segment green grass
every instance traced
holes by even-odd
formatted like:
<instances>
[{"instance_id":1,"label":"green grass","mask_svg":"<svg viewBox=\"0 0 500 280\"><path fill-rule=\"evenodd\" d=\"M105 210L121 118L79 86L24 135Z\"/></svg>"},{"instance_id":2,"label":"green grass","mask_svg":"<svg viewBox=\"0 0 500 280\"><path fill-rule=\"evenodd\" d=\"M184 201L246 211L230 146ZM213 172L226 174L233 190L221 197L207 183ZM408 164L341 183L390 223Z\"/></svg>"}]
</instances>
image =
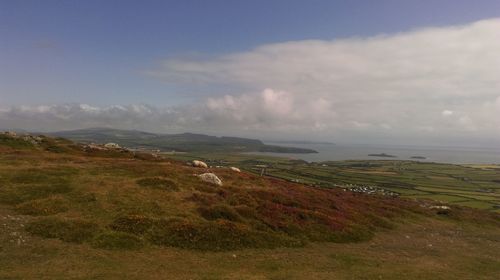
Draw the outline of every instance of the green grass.
<instances>
[{"instance_id":1,"label":"green grass","mask_svg":"<svg viewBox=\"0 0 500 280\"><path fill-rule=\"evenodd\" d=\"M198 207L198 211L202 217L208 220L227 219L225 220L234 221L241 221L242 219L238 212L233 209L232 207L225 205L215 205L209 207L205 206Z\"/></svg>"},{"instance_id":2,"label":"green grass","mask_svg":"<svg viewBox=\"0 0 500 280\"><path fill-rule=\"evenodd\" d=\"M267 165L266 175L317 186L328 188L346 184L378 186L399 193L402 197L417 198L427 198L454 204L493 210L492 205L500 200L500 173L491 166L484 167L478 166L465 166L449 164L427 163L408 161L387 160L345 161L317 163L307 163L281 158L274 158L258 155L213 153L191 154L166 155L181 160L200 159L209 162L221 163L227 166L237 166L242 169L259 174L262 168L256 167L256 165ZM493 193L484 192L485 189L493 190Z\"/></svg>"},{"instance_id":3,"label":"green grass","mask_svg":"<svg viewBox=\"0 0 500 280\"><path fill-rule=\"evenodd\" d=\"M23 139L14 138L7 136L3 134L0 134L0 145L5 146L12 148L19 149L33 149L34 145L27 141L21 140Z\"/></svg>"},{"instance_id":4,"label":"green grass","mask_svg":"<svg viewBox=\"0 0 500 280\"><path fill-rule=\"evenodd\" d=\"M479 190L485 186L500 185L491 181L497 175L486 170L449 165L421 164L392 161L365 161L330 162L327 167L284 159L241 155L183 155L208 161L210 165L235 166L244 170L240 173L232 172L227 168L211 168L224 182L224 187L207 187L193 175L200 170L172 160L136 158L126 153L114 154L82 152L60 139L48 142L66 146L69 150L62 153L40 149L0 149L0 181L0 268L0 279L159 279L167 277L173 279L366 279L478 279L493 279L498 273L499 246L498 231L500 224L496 213L455 206L445 213L419 206L423 202L389 197L361 195L330 188L343 182L373 184L407 191L408 198L417 195L463 197L464 202L485 202L480 198L494 196ZM266 164L270 175L297 178L322 187L308 187L278 179L258 176L260 169L253 164ZM429 176L450 176L436 183ZM170 182L175 182L176 191L169 190ZM469 181L456 178L472 174ZM429 188L420 191L416 187Z\"/></svg>"},{"instance_id":5,"label":"green grass","mask_svg":"<svg viewBox=\"0 0 500 280\"><path fill-rule=\"evenodd\" d=\"M292 238L283 234L258 231L252 229L245 225L223 220L208 222L193 221L174 219L170 220L157 221L153 226L148 237L153 243L159 245L201 250L206 251L224 251L241 249L246 248L266 248L289 247L296 247L304 245L303 241Z\"/></svg>"},{"instance_id":6,"label":"green grass","mask_svg":"<svg viewBox=\"0 0 500 280\"><path fill-rule=\"evenodd\" d=\"M47 238L56 238L66 242L79 243L90 240L99 232L98 226L94 223L90 221L79 219L64 219L52 217L38 219L31 222L27 225L26 230L32 234Z\"/></svg>"},{"instance_id":7,"label":"green grass","mask_svg":"<svg viewBox=\"0 0 500 280\"><path fill-rule=\"evenodd\" d=\"M144 242L138 237L132 234L122 232L118 232L108 231L110 232L105 232L98 235L94 238L91 243L93 247L102 249L113 250L133 250L142 248L144 246Z\"/></svg>"},{"instance_id":8,"label":"green grass","mask_svg":"<svg viewBox=\"0 0 500 280\"><path fill-rule=\"evenodd\" d=\"M113 220L109 227L114 230L128 233L137 234L143 234L151 228L153 224L153 219L146 216L140 215L126 215L124 216L120 216Z\"/></svg>"},{"instance_id":9,"label":"green grass","mask_svg":"<svg viewBox=\"0 0 500 280\"><path fill-rule=\"evenodd\" d=\"M20 213L25 215L42 216L51 215L67 211L70 207L69 201L64 198L60 197L50 197L48 198L31 200L17 205L15 210Z\"/></svg>"},{"instance_id":10,"label":"green grass","mask_svg":"<svg viewBox=\"0 0 500 280\"><path fill-rule=\"evenodd\" d=\"M73 188L68 182L61 181L61 182L50 184L16 185L15 186L11 185L5 186L2 187L2 192L0 192L0 202L11 204L16 204L24 202L31 200L45 198L54 195L61 194L65 194L71 192Z\"/></svg>"},{"instance_id":11,"label":"green grass","mask_svg":"<svg viewBox=\"0 0 500 280\"><path fill-rule=\"evenodd\" d=\"M136 181L139 186L152 188L164 190L169 191L176 191L180 190L176 183L169 179L167 179L154 177L152 178L143 178Z\"/></svg>"}]
</instances>

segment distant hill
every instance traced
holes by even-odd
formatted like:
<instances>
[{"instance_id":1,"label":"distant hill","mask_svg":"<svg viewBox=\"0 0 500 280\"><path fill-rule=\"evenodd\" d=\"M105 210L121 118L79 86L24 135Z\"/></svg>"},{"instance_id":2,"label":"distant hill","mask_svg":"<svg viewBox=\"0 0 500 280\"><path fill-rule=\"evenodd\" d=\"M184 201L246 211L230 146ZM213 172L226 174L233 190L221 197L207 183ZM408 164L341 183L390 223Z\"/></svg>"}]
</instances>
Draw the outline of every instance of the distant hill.
<instances>
[{"instance_id":1,"label":"distant hill","mask_svg":"<svg viewBox=\"0 0 500 280\"><path fill-rule=\"evenodd\" d=\"M159 149L164 151L177 150L175 151L196 152L222 151L229 152L265 152L288 153L318 153L315 150L303 148L275 146L264 144L261 140L235 137L221 137L190 133L174 134L159 134L133 130L124 130L105 128L90 128L75 130L46 133L50 135L67 138L79 142L89 142L102 143L113 142L125 147L136 148Z\"/></svg>"},{"instance_id":2,"label":"distant hill","mask_svg":"<svg viewBox=\"0 0 500 280\"><path fill-rule=\"evenodd\" d=\"M314 141L302 140L295 141L293 140L288 141L286 140L275 140L273 141L265 141L268 143L284 144L301 145L312 145L310 144L319 145L335 145L335 143L329 142Z\"/></svg>"}]
</instances>

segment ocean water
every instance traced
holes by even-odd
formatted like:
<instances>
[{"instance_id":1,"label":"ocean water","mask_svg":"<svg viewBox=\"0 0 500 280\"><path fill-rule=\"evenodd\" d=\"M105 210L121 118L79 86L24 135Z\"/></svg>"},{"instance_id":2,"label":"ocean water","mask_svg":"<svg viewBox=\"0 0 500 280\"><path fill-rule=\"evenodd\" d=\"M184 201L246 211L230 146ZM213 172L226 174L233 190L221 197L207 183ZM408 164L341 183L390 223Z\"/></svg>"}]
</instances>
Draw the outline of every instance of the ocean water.
<instances>
[{"instance_id":1,"label":"ocean water","mask_svg":"<svg viewBox=\"0 0 500 280\"><path fill-rule=\"evenodd\" d=\"M500 149L489 148L441 147L401 146L381 146L359 145L346 145L339 144L335 145L321 144L293 144L271 143L265 143L272 145L288 146L309 148L319 152L315 154L264 153L259 152L251 154L269 155L297 159L302 159L311 162L347 160L410 160L428 162L448 163L459 164L500 164ZM396 156L395 158L367 156L370 154L380 154L383 153ZM425 157L425 159L411 159L412 156L416 156Z\"/></svg>"}]
</instances>

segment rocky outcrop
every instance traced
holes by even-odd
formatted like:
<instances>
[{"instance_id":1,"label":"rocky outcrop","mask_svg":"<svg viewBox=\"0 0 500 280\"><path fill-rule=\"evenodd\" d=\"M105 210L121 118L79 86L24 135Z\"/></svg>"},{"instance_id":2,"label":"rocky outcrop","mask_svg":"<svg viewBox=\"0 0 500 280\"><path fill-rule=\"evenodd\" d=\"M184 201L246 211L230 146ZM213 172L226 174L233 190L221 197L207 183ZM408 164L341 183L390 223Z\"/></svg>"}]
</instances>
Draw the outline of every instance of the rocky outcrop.
<instances>
[{"instance_id":1,"label":"rocky outcrop","mask_svg":"<svg viewBox=\"0 0 500 280\"><path fill-rule=\"evenodd\" d=\"M112 142L104 144L104 147L110 149L117 149L121 148L118 144L114 143L110 143Z\"/></svg>"},{"instance_id":2,"label":"rocky outcrop","mask_svg":"<svg viewBox=\"0 0 500 280\"><path fill-rule=\"evenodd\" d=\"M18 134L15 132L11 131L10 131L3 132L4 135L10 138L24 141L29 143L33 145L38 145L43 141L42 137L38 136L34 136L29 134Z\"/></svg>"}]
</instances>

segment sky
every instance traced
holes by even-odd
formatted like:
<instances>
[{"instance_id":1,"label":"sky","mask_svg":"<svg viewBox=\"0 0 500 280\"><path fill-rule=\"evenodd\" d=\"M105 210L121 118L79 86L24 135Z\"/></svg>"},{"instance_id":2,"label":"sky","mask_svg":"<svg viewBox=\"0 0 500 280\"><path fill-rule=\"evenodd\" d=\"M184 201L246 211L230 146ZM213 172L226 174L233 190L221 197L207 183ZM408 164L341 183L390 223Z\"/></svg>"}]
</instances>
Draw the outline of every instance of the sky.
<instances>
[{"instance_id":1,"label":"sky","mask_svg":"<svg viewBox=\"0 0 500 280\"><path fill-rule=\"evenodd\" d=\"M95 127L110 127L168 133L191 132L270 139L287 139L361 143L492 146L500 145L500 23L500 1L431 0L329 1L310 0L196 1L91 1L32 1L0 0L0 128L48 131Z\"/></svg>"}]
</instances>

